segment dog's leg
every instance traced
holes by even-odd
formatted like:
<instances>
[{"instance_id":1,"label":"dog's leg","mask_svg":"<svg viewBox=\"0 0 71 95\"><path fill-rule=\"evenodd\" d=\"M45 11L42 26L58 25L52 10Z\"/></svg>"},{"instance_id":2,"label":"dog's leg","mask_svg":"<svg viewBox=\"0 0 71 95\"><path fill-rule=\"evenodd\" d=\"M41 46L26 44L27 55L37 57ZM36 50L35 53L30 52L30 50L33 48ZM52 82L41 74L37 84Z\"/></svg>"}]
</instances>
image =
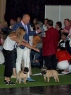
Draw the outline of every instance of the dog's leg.
<instances>
[{"instance_id":1,"label":"dog's leg","mask_svg":"<svg viewBox=\"0 0 71 95\"><path fill-rule=\"evenodd\" d=\"M47 81L48 83L50 79L50 78L48 76Z\"/></svg>"},{"instance_id":2,"label":"dog's leg","mask_svg":"<svg viewBox=\"0 0 71 95\"><path fill-rule=\"evenodd\" d=\"M57 78L55 77L54 76L55 82L57 82Z\"/></svg>"},{"instance_id":3,"label":"dog's leg","mask_svg":"<svg viewBox=\"0 0 71 95\"><path fill-rule=\"evenodd\" d=\"M18 83L18 79L16 79L16 83Z\"/></svg>"},{"instance_id":4,"label":"dog's leg","mask_svg":"<svg viewBox=\"0 0 71 95\"><path fill-rule=\"evenodd\" d=\"M24 83L25 85L26 83L27 77L26 79L25 77L23 81Z\"/></svg>"},{"instance_id":5,"label":"dog's leg","mask_svg":"<svg viewBox=\"0 0 71 95\"><path fill-rule=\"evenodd\" d=\"M44 81L45 83L47 78L45 77L44 77Z\"/></svg>"},{"instance_id":6,"label":"dog's leg","mask_svg":"<svg viewBox=\"0 0 71 95\"><path fill-rule=\"evenodd\" d=\"M59 78L57 76L57 80L59 83Z\"/></svg>"},{"instance_id":7,"label":"dog's leg","mask_svg":"<svg viewBox=\"0 0 71 95\"><path fill-rule=\"evenodd\" d=\"M17 74L16 83L18 83L18 76Z\"/></svg>"},{"instance_id":8,"label":"dog's leg","mask_svg":"<svg viewBox=\"0 0 71 95\"><path fill-rule=\"evenodd\" d=\"M21 78L19 78L19 84L21 84Z\"/></svg>"}]
</instances>

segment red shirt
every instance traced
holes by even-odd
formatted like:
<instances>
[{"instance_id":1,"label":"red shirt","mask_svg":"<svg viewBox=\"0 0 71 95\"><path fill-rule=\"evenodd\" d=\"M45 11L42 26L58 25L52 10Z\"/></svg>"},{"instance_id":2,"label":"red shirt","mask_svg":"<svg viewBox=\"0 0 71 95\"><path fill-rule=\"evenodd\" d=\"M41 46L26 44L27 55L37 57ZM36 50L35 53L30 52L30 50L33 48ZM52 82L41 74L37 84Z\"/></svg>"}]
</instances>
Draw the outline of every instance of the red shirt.
<instances>
[{"instance_id":1,"label":"red shirt","mask_svg":"<svg viewBox=\"0 0 71 95\"><path fill-rule=\"evenodd\" d=\"M57 50L56 56L58 60L58 62L62 61L67 60L69 61L71 58L70 54L65 50L59 50L58 52Z\"/></svg>"},{"instance_id":2,"label":"red shirt","mask_svg":"<svg viewBox=\"0 0 71 95\"><path fill-rule=\"evenodd\" d=\"M58 31L54 28L52 27L46 31L46 37L43 37L42 41L43 41L42 54L44 56L49 56L55 54L56 54L57 48L59 37Z\"/></svg>"}]
</instances>

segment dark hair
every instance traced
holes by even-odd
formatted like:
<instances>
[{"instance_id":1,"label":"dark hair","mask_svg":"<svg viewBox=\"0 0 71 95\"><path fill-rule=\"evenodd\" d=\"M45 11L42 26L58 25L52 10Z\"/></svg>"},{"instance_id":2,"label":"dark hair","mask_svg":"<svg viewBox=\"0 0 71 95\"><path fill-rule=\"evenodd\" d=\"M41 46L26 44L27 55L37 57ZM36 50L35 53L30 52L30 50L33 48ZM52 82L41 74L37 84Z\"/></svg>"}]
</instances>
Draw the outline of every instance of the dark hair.
<instances>
[{"instance_id":1,"label":"dark hair","mask_svg":"<svg viewBox=\"0 0 71 95\"><path fill-rule=\"evenodd\" d=\"M61 32L61 37L63 35L67 37L68 35L68 33L63 32L62 34Z\"/></svg>"},{"instance_id":2,"label":"dark hair","mask_svg":"<svg viewBox=\"0 0 71 95\"><path fill-rule=\"evenodd\" d=\"M62 23L59 21L55 23L60 27L58 28L62 28Z\"/></svg>"},{"instance_id":3,"label":"dark hair","mask_svg":"<svg viewBox=\"0 0 71 95\"><path fill-rule=\"evenodd\" d=\"M39 20L37 18L32 19L34 20L35 19L37 21Z\"/></svg>"},{"instance_id":4,"label":"dark hair","mask_svg":"<svg viewBox=\"0 0 71 95\"><path fill-rule=\"evenodd\" d=\"M47 24L50 26L53 26L53 21L52 20L48 20Z\"/></svg>"},{"instance_id":5,"label":"dark hair","mask_svg":"<svg viewBox=\"0 0 71 95\"><path fill-rule=\"evenodd\" d=\"M69 22L71 21L67 18L63 20L67 20Z\"/></svg>"}]
</instances>

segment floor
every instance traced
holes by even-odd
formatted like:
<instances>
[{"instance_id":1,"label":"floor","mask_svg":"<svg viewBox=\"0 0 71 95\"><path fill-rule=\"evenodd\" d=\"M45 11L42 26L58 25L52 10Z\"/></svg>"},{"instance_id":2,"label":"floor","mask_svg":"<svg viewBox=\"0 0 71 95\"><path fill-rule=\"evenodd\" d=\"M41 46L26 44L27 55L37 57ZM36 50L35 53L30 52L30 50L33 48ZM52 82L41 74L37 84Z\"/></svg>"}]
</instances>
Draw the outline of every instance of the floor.
<instances>
[{"instance_id":1,"label":"floor","mask_svg":"<svg viewBox=\"0 0 71 95\"><path fill-rule=\"evenodd\" d=\"M4 89L0 89L0 95L71 95L71 85L63 85L61 86L54 86L40 87L29 87L23 88L25 87L21 88L12 88Z\"/></svg>"}]
</instances>

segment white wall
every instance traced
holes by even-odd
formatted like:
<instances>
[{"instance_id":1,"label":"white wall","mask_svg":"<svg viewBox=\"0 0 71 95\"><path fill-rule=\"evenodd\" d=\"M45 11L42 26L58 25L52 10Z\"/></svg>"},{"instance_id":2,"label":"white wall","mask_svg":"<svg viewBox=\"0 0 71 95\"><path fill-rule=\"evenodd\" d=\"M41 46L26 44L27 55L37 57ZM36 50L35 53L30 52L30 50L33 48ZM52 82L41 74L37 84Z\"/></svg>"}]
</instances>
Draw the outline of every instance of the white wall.
<instances>
[{"instance_id":1,"label":"white wall","mask_svg":"<svg viewBox=\"0 0 71 95\"><path fill-rule=\"evenodd\" d=\"M64 26L64 19L67 18L71 19L71 6L60 6L62 5L58 6L50 5L45 5L45 18L52 19L54 21L54 25L55 27L55 23L58 21L61 21L62 23L63 28Z\"/></svg>"}]
</instances>

